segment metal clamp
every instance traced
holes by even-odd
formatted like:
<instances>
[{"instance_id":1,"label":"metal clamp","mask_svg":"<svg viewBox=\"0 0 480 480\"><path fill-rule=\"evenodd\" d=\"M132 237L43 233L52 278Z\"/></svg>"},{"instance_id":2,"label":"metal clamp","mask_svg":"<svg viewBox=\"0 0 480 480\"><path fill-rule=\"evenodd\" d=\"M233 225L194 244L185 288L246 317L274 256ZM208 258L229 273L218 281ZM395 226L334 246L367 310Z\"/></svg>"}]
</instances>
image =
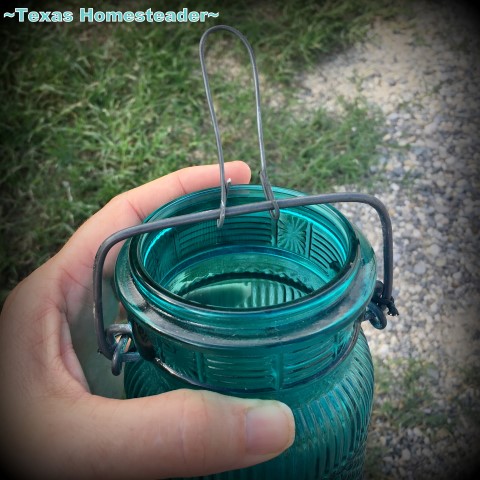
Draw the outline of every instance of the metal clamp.
<instances>
[{"instance_id":1,"label":"metal clamp","mask_svg":"<svg viewBox=\"0 0 480 480\"><path fill-rule=\"evenodd\" d=\"M123 363L126 362L136 361L140 359L140 354L135 351L129 352L130 347L134 341L133 339L132 328L129 323L119 324L114 323L105 330L105 338L112 353L111 359L112 363L111 369L113 375L118 376L122 370Z\"/></svg>"},{"instance_id":2,"label":"metal clamp","mask_svg":"<svg viewBox=\"0 0 480 480\"><path fill-rule=\"evenodd\" d=\"M391 220L384 204L377 198L371 195L356 193L337 193L303 196L276 200L267 175L260 107L260 99L258 74L252 48L245 37L235 29L229 26L219 25L211 28L204 33L200 41L200 60L207 98L216 139L220 172L221 199L219 209L193 213L141 224L121 230L108 237L101 245L97 252L94 264L93 274L94 320L99 352L112 361L112 373L117 376L121 371L122 363L138 360L141 355L134 349L130 351L130 346L134 340L130 324L114 324L105 329L103 312L102 283L103 269L107 255L113 246L134 236L174 227L216 219L218 227L222 226L226 217L265 211L269 211L273 219L279 219L280 209L331 203L353 202L366 204L374 208L380 219L382 227L384 267L383 277L384 283L378 282L372 299L365 313L365 319L370 321L377 328L384 328L386 324L385 309L391 315L398 315L392 296L393 266L393 245ZM208 35L216 30L225 30L237 35L247 48L252 65L255 89L258 133L261 163L260 177L267 200L250 204L227 207L227 199L229 180L225 180L225 171L223 151L204 60L205 40Z\"/></svg>"}]
</instances>

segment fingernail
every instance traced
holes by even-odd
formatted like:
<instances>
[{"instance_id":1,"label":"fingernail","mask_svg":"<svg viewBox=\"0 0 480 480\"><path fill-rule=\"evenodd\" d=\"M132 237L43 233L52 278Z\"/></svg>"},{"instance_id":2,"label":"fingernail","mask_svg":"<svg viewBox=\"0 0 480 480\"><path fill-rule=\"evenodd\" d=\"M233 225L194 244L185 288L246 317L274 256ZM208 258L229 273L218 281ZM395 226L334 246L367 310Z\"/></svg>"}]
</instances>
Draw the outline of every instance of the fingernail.
<instances>
[{"instance_id":1,"label":"fingernail","mask_svg":"<svg viewBox=\"0 0 480 480\"><path fill-rule=\"evenodd\" d=\"M292 412L288 406L282 403L274 401L262 401L256 406L248 409L246 413L246 429L247 449L248 453L260 455L271 454L277 454L281 452L292 445L295 435L295 429L294 418Z\"/></svg>"}]
</instances>

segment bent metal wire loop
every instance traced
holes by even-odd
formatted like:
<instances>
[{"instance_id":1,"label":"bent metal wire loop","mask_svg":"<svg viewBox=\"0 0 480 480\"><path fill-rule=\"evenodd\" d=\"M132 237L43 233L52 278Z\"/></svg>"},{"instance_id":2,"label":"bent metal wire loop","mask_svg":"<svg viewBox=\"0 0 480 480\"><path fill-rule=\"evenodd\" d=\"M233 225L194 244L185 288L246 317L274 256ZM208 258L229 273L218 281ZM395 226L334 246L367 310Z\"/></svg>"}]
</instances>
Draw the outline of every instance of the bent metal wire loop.
<instances>
[{"instance_id":1,"label":"bent metal wire loop","mask_svg":"<svg viewBox=\"0 0 480 480\"><path fill-rule=\"evenodd\" d=\"M251 45L243 34L234 28L226 25L218 25L211 28L204 32L199 43L199 55L206 96L211 118L216 141L218 160L220 171L221 199L220 208L220 215L217 222L218 227L222 227L224 222L228 190L228 182L225 178L224 156L219 127L212 98L205 60L205 45L207 37L215 31L224 30L229 32L236 36L242 41L248 52L252 68L254 87L258 138L261 166L260 177L266 199L274 202L275 207L271 214L274 219L279 219L279 209L275 201L267 173L266 160L263 136L263 130L261 113L259 80L255 57L253 49Z\"/></svg>"},{"instance_id":2,"label":"bent metal wire loop","mask_svg":"<svg viewBox=\"0 0 480 480\"><path fill-rule=\"evenodd\" d=\"M367 308L365 316L376 328L383 328L387 325L384 311L388 309L388 315L398 315L392 295L393 267L393 242L391 221L385 205L375 196L358 193L340 193L320 194L275 200L267 174L260 109L260 97L256 65L252 47L241 33L229 26L219 25L211 28L204 33L200 41L200 59L207 98L216 139L220 172L221 201L218 209L183 215L142 224L126 228L111 235L100 246L96 255L93 272L93 286L94 320L99 352L112 361L112 373L118 375L121 371L123 362L137 361L141 355L136 351L129 351L129 339L133 339L131 324L112 324L105 330L103 310L103 269L108 254L113 246L134 236L179 226L211 220L217 220L217 226L221 228L226 217L269 211L273 219L278 219L280 209L322 204L350 202L367 204L377 211L382 227L384 268L383 283L378 280L372 300ZM223 152L220 136L204 61L205 40L208 35L216 30L227 30L240 38L248 50L252 66L254 80L261 165L260 177L265 194L266 200L249 204L227 207L227 197L229 181L225 179L225 172Z\"/></svg>"}]
</instances>

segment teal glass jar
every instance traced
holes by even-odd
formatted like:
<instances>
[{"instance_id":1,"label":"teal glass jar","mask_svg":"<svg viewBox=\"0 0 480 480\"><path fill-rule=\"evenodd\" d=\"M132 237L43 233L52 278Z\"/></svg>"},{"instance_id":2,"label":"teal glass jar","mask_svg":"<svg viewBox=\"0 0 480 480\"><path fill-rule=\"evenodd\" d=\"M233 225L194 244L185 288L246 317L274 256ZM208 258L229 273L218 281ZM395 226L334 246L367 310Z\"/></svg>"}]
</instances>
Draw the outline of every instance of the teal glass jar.
<instances>
[{"instance_id":1,"label":"teal glass jar","mask_svg":"<svg viewBox=\"0 0 480 480\"><path fill-rule=\"evenodd\" d=\"M202 388L236 396L281 400L292 408L296 424L295 444L277 458L254 467L208 476L212 479L362 479L365 448L373 395L373 368L368 346L360 326L375 289L376 263L372 248L362 234L335 208L326 204L283 208L277 221L267 211L227 217L220 229L214 220L172 227L136 236L128 240L122 248L116 264L115 283L118 295L127 312L135 347L142 357L125 365L125 391L128 398L152 395L180 388ZM145 222L149 222L218 208L221 190L217 188L197 192L181 197L158 209ZM263 187L255 185L231 186L228 193L228 206L256 203L264 199ZM299 192L273 187L276 200L302 196Z\"/></svg>"}]
</instances>

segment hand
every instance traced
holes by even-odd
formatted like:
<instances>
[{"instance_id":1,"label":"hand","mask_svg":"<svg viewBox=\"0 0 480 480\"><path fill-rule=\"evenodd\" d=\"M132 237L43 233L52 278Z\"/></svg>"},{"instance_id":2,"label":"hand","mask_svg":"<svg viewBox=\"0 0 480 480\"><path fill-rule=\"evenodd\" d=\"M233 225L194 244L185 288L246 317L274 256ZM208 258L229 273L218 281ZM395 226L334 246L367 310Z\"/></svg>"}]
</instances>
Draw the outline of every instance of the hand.
<instances>
[{"instance_id":1,"label":"hand","mask_svg":"<svg viewBox=\"0 0 480 480\"><path fill-rule=\"evenodd\" d=\"M97 395L90 388L82 364L88 364L87 357L93 354L97 365L107 370L110 362L96 353L92 316L92 266L98 246L108 235L139 222L162 204L186 193L219 185L218 165L184 169L117 196L83 225L72 237L60 252L19 284L5 302L0 321L0 422L3 440L3 464L18 475L29 478L132 478L141 479L201 475L244 467L271 459L292 444L294 436L294 422L290 408L278 402L240 399L204 391L180 390L145 398L122 400ZM226 163L226 175L235 183L249 183L250 171L243 162ZM106 271L112 271L116 255L107 258Z\"/></svg>"}]
</instances>

